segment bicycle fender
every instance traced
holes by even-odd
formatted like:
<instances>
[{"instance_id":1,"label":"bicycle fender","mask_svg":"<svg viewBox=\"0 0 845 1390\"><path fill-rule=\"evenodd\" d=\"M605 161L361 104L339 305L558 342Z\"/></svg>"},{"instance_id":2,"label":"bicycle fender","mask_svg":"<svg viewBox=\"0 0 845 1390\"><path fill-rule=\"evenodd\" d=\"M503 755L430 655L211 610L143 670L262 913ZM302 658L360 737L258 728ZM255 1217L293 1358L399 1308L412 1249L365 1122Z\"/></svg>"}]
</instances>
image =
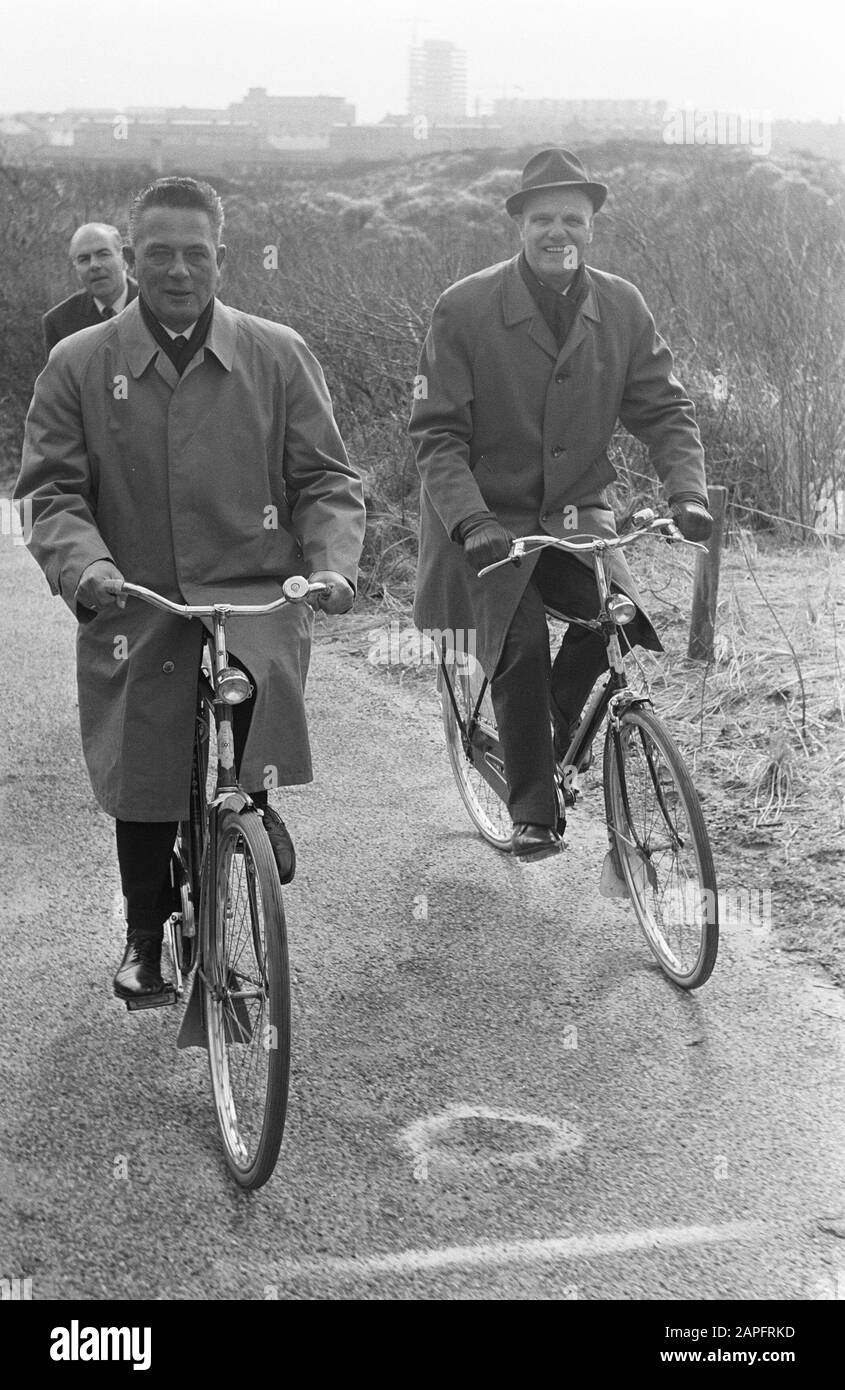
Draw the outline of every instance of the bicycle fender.
<instances>
[{"instance_id":1,"label":"bicycle fender","mask_svg":"<svg viewBox=\"0 0 845 1390\"><path fill-rule=\"evenodd\" d=\"M230 810L234 812L239 813L251 808L251 803L245 794L239 791L226 791L216 798L213 804L217 807L218 811Z\"/></svg>"},{"instance_id":2,"label":"bicycle fender","mask_svg":"<svg viewBox=\"0 0 845 1390\"><path fill-rule=\"evenodd\" d=\"M197 972L194 978L192 990L184 1012L176 1043L178 1049L185 1049L193 1047L207 1048L204 1011L202 995L203 993Z\"/></svg>"}]
</instances>

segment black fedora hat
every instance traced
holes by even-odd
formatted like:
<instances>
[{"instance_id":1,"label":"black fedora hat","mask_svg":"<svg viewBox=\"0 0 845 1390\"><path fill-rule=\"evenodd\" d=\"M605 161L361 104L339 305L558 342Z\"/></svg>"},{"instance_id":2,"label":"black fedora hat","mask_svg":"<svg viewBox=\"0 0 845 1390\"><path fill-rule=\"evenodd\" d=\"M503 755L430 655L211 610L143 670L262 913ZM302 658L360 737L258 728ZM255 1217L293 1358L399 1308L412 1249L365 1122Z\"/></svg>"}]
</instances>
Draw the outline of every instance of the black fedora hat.
<instances>
[{"instance_id":1,"label":"black fedora hat","mask_svg":"<svg viewBox=\"0 0 845 1390\"><path fill-rule=\"evenodd\" d=\"M505 207L509 215L516 216L522 209L526 198L532 193L558 188L578 188L592 200L594 211L598 211L604 202L608 191L605 185L590 180L580 160L569 151L559 148L551 148L540 151L529 160L523 171L521 189L506 200Z\"/></svg>"}]
</instances>

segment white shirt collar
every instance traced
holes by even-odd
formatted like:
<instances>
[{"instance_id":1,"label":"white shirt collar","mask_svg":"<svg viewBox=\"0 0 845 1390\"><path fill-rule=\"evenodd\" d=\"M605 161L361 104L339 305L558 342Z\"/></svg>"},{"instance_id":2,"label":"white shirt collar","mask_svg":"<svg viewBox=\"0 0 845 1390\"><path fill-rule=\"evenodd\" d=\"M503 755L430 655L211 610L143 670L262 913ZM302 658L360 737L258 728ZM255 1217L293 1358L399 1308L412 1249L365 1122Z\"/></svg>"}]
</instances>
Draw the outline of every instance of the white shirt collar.
<instances>
[{"instance_id":1,"label":"white shirt collar","mask_svg":"<svg viewBox=\"0 0 845 1390\"><path fill-rule=\"evenodd\" d=\"M197 321L194 321L189 327L178 331L172 330L165 325L161 325L173 341L180 336L190 340Z\"/></svg>"},{"instance_id":2,"label":"white shirt collar","mask_svg":"<svg viewBox=\"0 0 845 1390\"><path fill-rule=\"evenodd\" d=\"M124 288L121 294L109 307L111 307L115 315L121 312L126 307L128 292L128 285L124 285ZM94 301L100 313L108 306L94 295Z\"/></svg>"}]
</instances>

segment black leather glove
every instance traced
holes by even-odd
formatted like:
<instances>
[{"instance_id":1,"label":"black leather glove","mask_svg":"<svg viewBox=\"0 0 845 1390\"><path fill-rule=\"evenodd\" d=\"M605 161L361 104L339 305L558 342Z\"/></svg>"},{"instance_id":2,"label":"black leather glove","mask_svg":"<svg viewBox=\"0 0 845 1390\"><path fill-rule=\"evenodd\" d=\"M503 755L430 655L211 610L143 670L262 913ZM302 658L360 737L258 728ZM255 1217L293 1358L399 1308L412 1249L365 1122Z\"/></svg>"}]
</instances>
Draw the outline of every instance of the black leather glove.
<instances>
[{"instance_id":1,"label":"black leather glove","mask_svg":"<svg viewBox=\"0 0 845 1390\"><path fill-rule=\"evenodd\" d=\"M461 537L466 557L476 571L506 558L509 552L512 537L494 517L463 524L461 530Z\"/></svg>"},{"instance_id":2,"label":"black leather glove","mask_svg":"<svg viewBox=\"0 0 845 1390\"><path fill-rule=\"evenodd\" d=\"M713 525L713 518L702 500L675 497L669 501L675 523L684 538L691 541L706 542L711 536Z\"/></svg>"}]
</instances>

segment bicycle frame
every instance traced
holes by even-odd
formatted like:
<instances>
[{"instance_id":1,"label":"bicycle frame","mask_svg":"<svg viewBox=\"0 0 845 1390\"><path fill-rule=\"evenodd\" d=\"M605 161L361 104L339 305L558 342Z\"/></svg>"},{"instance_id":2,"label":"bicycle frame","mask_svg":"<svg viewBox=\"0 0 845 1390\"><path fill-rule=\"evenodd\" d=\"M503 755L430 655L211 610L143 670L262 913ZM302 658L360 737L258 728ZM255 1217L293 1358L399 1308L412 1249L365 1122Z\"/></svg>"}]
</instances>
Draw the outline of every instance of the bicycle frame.
<instances>
[{"instance_id":1,"label":"bicycle frame","mask_svg":"<svg viewBox=\"0 0 845 1390\"><path fill-rule=\"evenodd\" d=\"M216 891L218 871L217 854L217 825L222 808L239 801L238 809L242 810L253 804L249 795L240 785L236 769L233 722L233 706L222 697L221 686L230 669L224 627L231 610L226 605L215 605L212 615L213 629L210 669L202 668L198 685L198 716L203 703L210 705L214 718L217 746L214 795L200 824L202 847L198 871L199 891L199 947L197 959L197 972L212 992L221 987L220 982L212 981L206 973L206 963L214 959L209 895ZM253 688L244 676L243 681L247 688L246 699L251 697Z\"/></svg>"},{"instance_id":2,"label":"bicycle frame","mask_svg":"<svg viewBox=\"0 0 845 1390\"><path fill-rule=\"evenodd\" d=\"M595 619L574 618L547 605L546 614L557 620L578 625L603 636L608 654L608 678L590 697L580 723L560 764L562 786L565 799L571 798L581 756L591 744L609 708L615 739L619 737L617 712L638 703L650 703L645 696L638 695L628 687L619 633L624 624L615 618L609 604L613 596L609 576L610 552L655 531L699 550L707 550L703 544L687 541L680 535L671 518L656 518L652 510L644 509L632 518L634 530L608 539L596 537L566 540L545 535L529 536L513 540L509 557L479 571L480 578L501 566L547 547L576 552L591 551L599 599L599 613ZM476 759L475 753L487 754L499 744L491 740L488 748L477 749L475 742L476 721L490 680L485 676L474 708L465 724L457 704L445 664L441 657L441 671L461 734L465 753L491 787L505 800L508 786L503 776L491 776L486 756ZM655 780L655 789L660 800L661 794ZM627 789L623 786L623 796L627 802Z\"/></svg>"},{"instance_id":3,"label":"bicycle frame","mask_svg":"<svg viewBox=\"0 0 845 1390\"><path fill-rule=\"evenodd\" d=\"M635 530L620 537L583 536L569 541L542 534L512 540L507 557L480 571L480 575L548 546L578 552L595 569L596 617L575 618L546 602L546 616L579 626L601 637L607 670L590 695L563 754L558 743L564 728L555 729L556 753L550 771L556 803L556 819L536 852L522 852L521 825L511 832L510 797L496 712L488 705L488 677L477 665L468 671L445 644L441 653L441 707L448 754L459 793L477 832L498 851L514 854L520 863L543 860L563 847L569 807L577 804L580 772L591 764L590 748L606 719L601 773L608 844L599 887L602 896L628 898L653 954L670 980L684 989L696 988L710 978L718 948L717 889L713 859L699 798L681 749L654 710L648 691L629 687L622 653L631 651L638 630L623 635L623 628L638 617L636 602L615 587L610 551L656 529L682 541L671 520L646 512L633 519ZM546 708L546 731L536 730L551 756L550 725L554 710ZM703 893L712 895L713 913L702 916ZM691 907L680 901L687 890L694 895Z\"/></svg>"},{"instance_id":4,"label":"bicycle frame","mask_svg":"<svg viewBox=\"0 0 845 1390\"><path fill-rule=\"evenodd\" d=\"M572 773L577 768L582 755L595 737L609 707L613 702L614 708L625 707L643 698L628 689L618 637L615 632L611 635L617 650L611 657L612 665L606 680L590 697L580 724L561 762L561 766L569 770L562 777L564 791L569 794L572 784ZM441 672L462 738L464 751L490 786L504 800L507 795L507 784L504 776L490 760L489 755L500 748L498 741L484 738L478 731L479 712L490 683L485 675L473 710L465 723L457 703L447 668L441 664ZM553 618L594 629L599 626L598 621L583 621L570 618L548 606L545 611ZM494 762L501 763L500 756Z\"/></svg>"},{"instance_id":5,"label":"bicycle frame","mask_svg":"<svg viewBox=\"0 0 845 1390\"><path fill-rule=\"evenodd\" d=\"M202 666L198 683L197 724L201 723L203 706L211 706L214 715L217 743L214 796L203 812L206 791L192 781L188 823L191 835L189 848L191 885L198 946L195 965L204 978L203 963L210 956L208 892L217 880L216 843L217 822L222 808L237 801L239 810L254 804L238 780L235 759L232 713L233 705L250 697L252 689L245 674L229 666L225 632L226 622L230 616L257 616L271 613L290 603L302 603L313 593L323 592L330 586L320 583L312 584L297 575L284 581L282 597L267 604L253 605L235 605L224 603L201 605L180 604L142 586L125 581L120 592L140 598L163 611L189 619L210 617L212 624L210 639L213 646L210 670ZM176 995L180 997L185 988L172 938L171 955L174 963ZM226 701L222 692L227 682L239 686L238 700ZM199 895L199 914L195 913Z\"/></svg>"}]
</instances>

